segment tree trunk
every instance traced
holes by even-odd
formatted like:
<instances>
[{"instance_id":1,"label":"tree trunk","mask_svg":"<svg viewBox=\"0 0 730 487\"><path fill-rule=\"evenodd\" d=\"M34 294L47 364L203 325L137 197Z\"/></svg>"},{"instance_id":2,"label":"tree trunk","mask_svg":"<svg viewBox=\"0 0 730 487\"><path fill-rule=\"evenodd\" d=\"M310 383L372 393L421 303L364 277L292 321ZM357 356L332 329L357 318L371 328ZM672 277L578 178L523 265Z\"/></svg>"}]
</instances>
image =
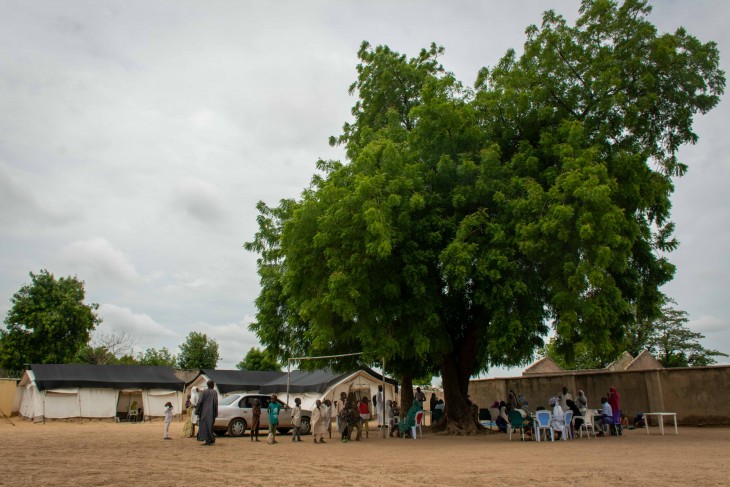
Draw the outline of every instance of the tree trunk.
<instances>
[{"instance_id":1,"label":"tree trunk","mask_svg":"<svg viewBox=\"0 0 730 487\"><path fill-rule=\"evenodd\" d=\"M458 341L453 351L442 355L441 362L442 383L444 390L444 398L446 406L444 420L435 425L434 430L443 430L450 434L469 435L484 432L485 428L478 422L478 416L467 401L469 382L476 358L476 341L477 326L473 324L467 328L464 338Z\"/></svg>"},{"instance_id":2,"label":"tree trunk","mask_svg":"<svg viewBox=\"0 0 730 487\"><path fill-rule=\"evenodd\" d=\"M401 419L405 417L412 404L414 400L413 385L413 378L412 374L408 373L404 373L401 378L401 387L400 410L401 411L400 416Z\"/></svg>"}]
</instances>

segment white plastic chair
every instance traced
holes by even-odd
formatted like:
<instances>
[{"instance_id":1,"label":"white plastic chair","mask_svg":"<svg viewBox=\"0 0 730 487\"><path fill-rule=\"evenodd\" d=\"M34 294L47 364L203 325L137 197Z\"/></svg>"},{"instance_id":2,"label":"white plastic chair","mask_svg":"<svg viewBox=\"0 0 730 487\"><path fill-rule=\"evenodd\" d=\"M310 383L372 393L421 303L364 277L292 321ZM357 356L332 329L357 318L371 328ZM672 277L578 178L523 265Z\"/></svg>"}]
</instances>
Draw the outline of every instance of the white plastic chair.
<instances>
[{"instance_id":1,"label":"white plastic chair","mask_svg":"<svg viewBox=\"0 0 730 487\"><path fill-rule=\"evenodd\" d=\"M397 431L398 429L399 418L396 416L392 418L390 419L392 420L388 420L386 425L381 429L381 432L384 432L386 438L389 438L390 436L391 431Z\"/></svg>"},{"instance_id":2,"label":"white plastic chair","mask_svg":"<svg viewBox=\"0 0 730 487\"><path fill-rule=\"evenodd\" d=\"M564 433L562 436L562 440L573 439L572 427L573 411L569 411L565 412L564 417L565 428Z\"/></svg>"},{"instance_id":3,"label":"white plastic chair","mask_svg":"<svg viewBox=\"0 0 730 487\"><path fill-rule=\"evenodd\" d=\"M584 437L583 436L583 431L585 431L590 440L590 432L592 431L595 438L596 434L593 418L594 418L592 410L588 410L585 416L579 417L573 417L573 423L577 419L582 419L583 421L579 429L580 438Z\"/></svg>"},{"instance_id":4,"label":"white plastic chair","mask_svg":"<svg viewBox=\"0 0 730 487\"><path fill-rule=\"evenodd\" d=\"M138 413L137 409L130 409L127 416L127 421L130 422L133 420L136 421L138 421Z\"/></svg>"},{"instance_id":5,"label":"white plastic chair","mask_svg":"<svg viewBox=\"0 0 730 487\"><path fill-rule=\"evenodd\" d=\"M554 433L553 429L551 425L552 413L546 410L540 410L535 413L535 425L536 437L537 441L540 441L540 431L545 430L550 432L550 437L551 441L554 441Z\"/></svg>"},{"instance_id":6,"label":"white plastic chair","mask_svg":"<svg viewBox=\"0 0 730 487\"><path fill-rule=\"evenodd\" d=\"M415 417L415 425L411 427L411 433L413 437L414 441L416 439L416 435L417 429L420 433L422 439L423 436L422 431L422 424L424 415L424 411L418 411Z\"/></svg>"}]
</instances>

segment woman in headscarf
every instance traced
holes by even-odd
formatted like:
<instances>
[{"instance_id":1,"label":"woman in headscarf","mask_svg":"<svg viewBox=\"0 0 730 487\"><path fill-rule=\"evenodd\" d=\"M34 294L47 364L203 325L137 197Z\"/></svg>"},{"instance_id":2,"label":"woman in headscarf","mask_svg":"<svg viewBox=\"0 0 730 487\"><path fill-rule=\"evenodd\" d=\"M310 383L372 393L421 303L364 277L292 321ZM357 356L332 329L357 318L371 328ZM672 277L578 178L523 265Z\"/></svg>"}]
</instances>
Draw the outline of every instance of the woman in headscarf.
<instances>
[{"instance_id":1,"label":"woman in headscarf","mask_svg":"<svg viewBox=\"0 0 730 487\"><path fill-rule=\"evenodd\" d=\"M565 428L564 412L557 397L553 397L549 400L549 404L552 408L552 415L550 424L554 432L558 433L560 438L564 434Z\"/></svg>"},{"instance_id":2,"label":"woman in headscarf","mask_svg":"<svg viewBox=\"0 0 730 487\"><path fill-rule=\"evenodd\" d=\"M612 386L610 390L608 398L608 402L611 407L614 414L615 415L619 414L620 409L620 397L617 392L616 388Z\"/></svg>"},{"instance_id":3,"label":"woman in headscarf","mask_svg":"<svg viewBox=\"0 0 730 487\"><path fill-rule=\"evenodd\" d=\"M583 390L579 390L577 401L577 405L579 409L583 412L586 412L588 408L588 399Z\"/></svg>"},{"instance_id":4,"label":"woman in headscarf","mask_svg":"<svg viewBox=\"0 0 730 487\"><path fill-rule=\"evenodd\" d=\"M566 402L568 407L573 413L575 428L577 431L581 426L583 422L582 416L583 415L576 403L572 400L568 399Z\"/></svg>"},{"instance_id":5,"label":"woman in headscarf","mask_svg":"<svg viewBox=\"0 0 730 487\"><path fill-rule=\"evenodd\" d=\"M401 434L410 434L410 430L412 426L415 426L415 418L417 413L423 409L420 402L414 399L413 403L406 416L403 420L399 422L398 427Z\"/></svg>"},{"instance_id":6,"label":"woman in headscarf","mask_svg":"<svg viewBox=\"0 0 730 487\"><path fill-rule=\"evenodd\" d=\"M495 423L499 430L506 433L508 429L509 425L509 421L507 413L507 404L503 401L499 402L495 401L496 402L492 405L494 409L499 409L499 415L493 419Z\"/></svg>"},{"instance_id":7,"label":"woman in headscarf","mask_svg":"<svg viewBox=\"0 0 730 487\"><path fill-rule=\"evenodd\" d=\"M193 387L191 393L187 397L186 404L187 414L187 418L182 431L181 436L185 438L190 438L195 436L195 424L197 424L197 418L195 414L195 408L197 404L199 395L197 387Z\"/></svg>"}]
</instances>

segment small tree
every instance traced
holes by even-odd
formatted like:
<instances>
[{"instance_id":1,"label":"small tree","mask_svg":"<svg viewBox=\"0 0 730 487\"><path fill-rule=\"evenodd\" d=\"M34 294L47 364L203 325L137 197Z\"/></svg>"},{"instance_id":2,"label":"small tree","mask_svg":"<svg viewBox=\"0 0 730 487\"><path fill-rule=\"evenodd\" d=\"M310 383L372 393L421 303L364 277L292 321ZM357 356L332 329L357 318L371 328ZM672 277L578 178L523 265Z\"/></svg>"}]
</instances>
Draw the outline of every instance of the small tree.
<instances>
[{"instance_id":1,"label":"small tree","mask_svg":"<svg viewBox=\"0 0 730 487\"><path fill-rule=\"evenodd\" d=\"M118 364L123 357L130 357L134 360L131 354L136 341L135 337L124 331L115 331L110 333L98 332L93 334L90 342L79 351L75 359L75 362L101 365L106 364Z\"/></svg>"},{"instance_id":2,"label":"small tree","mask_svg":"<svg viewBox=\"0 0 730 487\"><path fill-rule=\"evenodd\" d=\"M206 334L195 332L191 332L184 343L180 347L180 353L178 356L178 364L181 369L194 369L215 368L220 358L218 350L218 344L213 338L209 339Z\"/></svg>"},{"instance_id":3,"label":"small tree","mask_svg":"<svg viewBox=\"0 0 730 487\"><path fill-rule=\"evenodd\" d=\"M137 360L140 365L163 366L175 367L178 363L178 358L174 355L165 347L158 350L154 348L149 348L144 351L146 352L138 354Z\"/></svg>"},{"instance_id":4,"label":"small tree","mask_svg":"<svg viewBox=\"0 0 730 487\"><path fill-rule=\"evenodd\" d=\"M31 283L23 286L11 299L12 306L5 319L6 330L0 330L0 367L19 370L27 363L66 363L73 362L78 353L89 341L91 332L102 320L97 314L98 304L84 304L85 295L84 282L75 277L63 277L57 279L45 269L36 274L30 273Z\"/></svg>"},{"instance_id":5,"label":"small tree","mask_svg":"<svg viewBox=\"0 0 730 487\"><path fill-rule=\"evenodd\" d=\"M715 356L729 357L727 354L714 350L704 348L698 341L705 338L701 333L694 332L685 325L689 322L686 311L678 310L668 304L662 307L662 315L652 324L647 341L646 347L664 367L704 366L716 363Z\"/></svg>"},{"instance_id":6,"label":"small tree","mask_svg":"<svg viewBox=\"0 0 730 487\"><path fill-rule=\"evenodd\" d=\"M241 362L238 363L236 367L240 370L259 371L280 371L281 368L275 357L267 349L261 350L255 347L252 347Z\"/></svg>"}]
</instances>

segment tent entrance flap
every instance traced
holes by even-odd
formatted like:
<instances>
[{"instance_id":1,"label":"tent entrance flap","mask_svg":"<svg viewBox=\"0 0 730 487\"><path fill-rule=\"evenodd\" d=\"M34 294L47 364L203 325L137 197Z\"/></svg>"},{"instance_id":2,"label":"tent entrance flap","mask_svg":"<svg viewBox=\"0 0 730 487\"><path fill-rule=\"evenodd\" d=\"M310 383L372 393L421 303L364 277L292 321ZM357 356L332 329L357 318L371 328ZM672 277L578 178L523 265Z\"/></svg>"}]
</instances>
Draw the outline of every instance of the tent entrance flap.
<instances>
[{"instance_id":1,"label":"tent entrance flap","mask_svg":"<svg viewBox=\"0 0 730 487\"><path fill-rule=\"evenodd\" d=\"M127 419L131 411L133 403L135 408L138 412L140 418L143 405L143 400L142 391L132 390L133 391L124 390L119 393L116 410L117 416L121 419Z\"/></svg>"}]
</instances>

